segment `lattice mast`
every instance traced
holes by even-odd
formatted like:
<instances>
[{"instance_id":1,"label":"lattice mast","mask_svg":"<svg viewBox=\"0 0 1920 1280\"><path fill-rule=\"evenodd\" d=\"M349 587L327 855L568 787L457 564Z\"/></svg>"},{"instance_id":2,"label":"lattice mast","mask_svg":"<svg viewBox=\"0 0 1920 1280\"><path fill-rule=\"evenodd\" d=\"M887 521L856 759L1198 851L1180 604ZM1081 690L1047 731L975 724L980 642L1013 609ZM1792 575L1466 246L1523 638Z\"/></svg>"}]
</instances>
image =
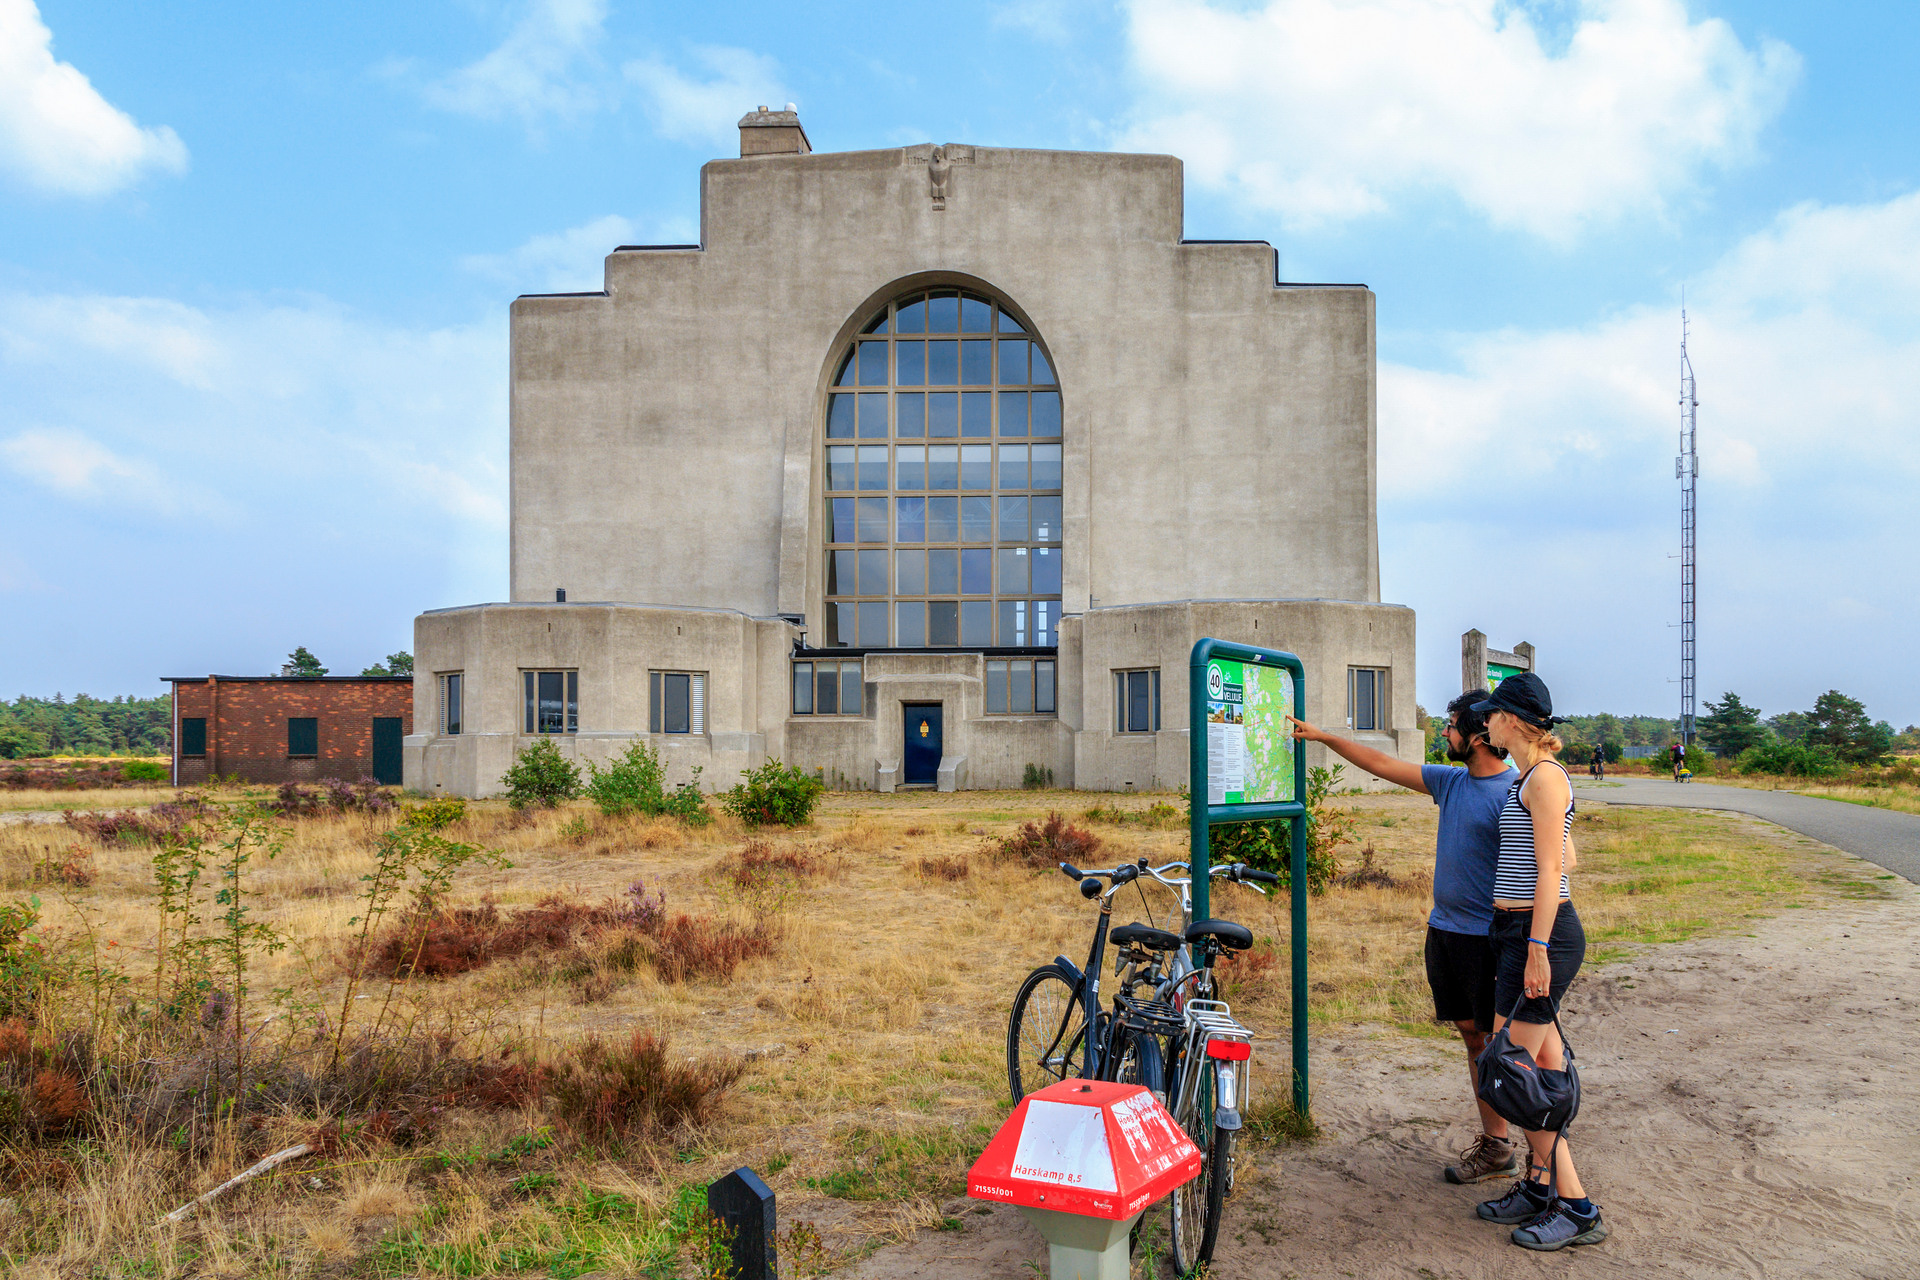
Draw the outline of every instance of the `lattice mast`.
<instances>
[{"instance_id":1,"label":"lattice mast","mask_svg":"<svg viewBox=\"0 0 1920 1280\"><path fill-rule=\"evenodd\" d=\"M1687 346L1688 322L1683 303L1682 316L1679 453L1676 459L1676 477L1681 483L1681 717L1681 741L1690 747L1695 742L1696 728L1697 491L1699 464L1697 448L1697 388Z\"/></svg>"}]
</instances>

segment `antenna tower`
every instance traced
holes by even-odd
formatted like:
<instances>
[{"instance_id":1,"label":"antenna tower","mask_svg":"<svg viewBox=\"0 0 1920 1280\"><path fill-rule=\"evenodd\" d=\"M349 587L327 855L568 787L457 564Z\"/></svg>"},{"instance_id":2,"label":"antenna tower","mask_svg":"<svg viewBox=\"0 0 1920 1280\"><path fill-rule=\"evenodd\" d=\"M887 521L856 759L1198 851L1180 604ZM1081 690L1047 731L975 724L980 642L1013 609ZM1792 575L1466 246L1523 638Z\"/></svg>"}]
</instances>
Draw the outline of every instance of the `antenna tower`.
<instances>
[{"instance_id":1,"label":"antenna tower","mask_svg":"<svg viewBox=\"0 0 1920 1280\"><path fill-rule=\"evenodd\" d=\"M1688 322L1683 302L1682 317L1679 454L1676 459L1676 478L1680 481L1682 494L1681 615L1681 741L1691 747L1696 735L1696 613L1697 561L1697 484L1699 473L1696 422L1698 400L1694 373L1687 350Z\"/></svg>"}]
</instances>

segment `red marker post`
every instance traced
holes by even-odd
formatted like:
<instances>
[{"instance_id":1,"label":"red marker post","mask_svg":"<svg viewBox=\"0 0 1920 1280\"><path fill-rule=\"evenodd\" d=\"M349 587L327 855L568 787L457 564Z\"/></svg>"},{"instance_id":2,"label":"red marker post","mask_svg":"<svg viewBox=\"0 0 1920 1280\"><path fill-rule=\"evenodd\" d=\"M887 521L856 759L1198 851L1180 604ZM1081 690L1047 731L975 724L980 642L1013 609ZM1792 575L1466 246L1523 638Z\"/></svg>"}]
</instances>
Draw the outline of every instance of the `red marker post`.
<instances>
[{"instance_id":1,"label":"red marker post","mask_svg":"<svg viewBox=\"0 0 1920 1280\"><path fill-rule=\"evenodd\" d=\"M1199 1174L1203 1156L1152 1093L1139 1085L1068 1079L1023 1098L969 1172L968 1196L1016 1206L1048 1241L1051 1280L1127 1280L1131 1269L1127 1245L1130 1230L1146 1208Z\"/></svg>"}]
</instances>

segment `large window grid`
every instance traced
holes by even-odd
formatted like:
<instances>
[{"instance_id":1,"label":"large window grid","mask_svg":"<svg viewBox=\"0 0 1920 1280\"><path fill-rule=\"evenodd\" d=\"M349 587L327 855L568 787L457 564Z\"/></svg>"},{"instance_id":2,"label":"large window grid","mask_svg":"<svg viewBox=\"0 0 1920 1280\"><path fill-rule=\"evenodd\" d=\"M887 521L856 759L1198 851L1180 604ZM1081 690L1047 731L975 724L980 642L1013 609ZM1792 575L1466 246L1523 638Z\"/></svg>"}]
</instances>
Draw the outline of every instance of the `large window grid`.
<instances>
[{"instance_id":1,"label":"large window grid","mask_svg":"<svg viewBox=\"0 0 1920 1280\"><path fill-rule=\"evenodd\" d=\"M903 296L870 322L842 360L829 395L825 452L827 647L1050 647L1056 644L1062 586L1061 403L1051 362L1041 343L1004 309L978 294L937 290Z\"/></svg>"}]
</instances>

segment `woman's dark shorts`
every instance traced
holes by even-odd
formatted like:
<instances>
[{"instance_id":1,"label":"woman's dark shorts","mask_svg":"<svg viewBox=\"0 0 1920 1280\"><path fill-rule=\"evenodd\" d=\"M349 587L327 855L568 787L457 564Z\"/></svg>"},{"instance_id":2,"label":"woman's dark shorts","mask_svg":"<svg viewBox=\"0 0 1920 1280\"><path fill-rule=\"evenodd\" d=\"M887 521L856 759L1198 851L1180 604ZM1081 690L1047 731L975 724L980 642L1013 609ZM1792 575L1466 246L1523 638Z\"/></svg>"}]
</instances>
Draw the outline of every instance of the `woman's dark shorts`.
<instances>
[{"instance_id":1,"label":"woman's dark shorts","mask_svg":"<svg viewBox=\"0 0 1920 1280\"><path fill-rule=\"evenodd\" d=\"M1558 909L1548 947L1551 998L1528 997L1516 1015L1513 1009L1524 993L1524 974L1533 912L1496 910L1490 934L1497 965L1494 999L1496 1013L1520 1022L1542 1024L1554 1021L1554 1011L1583 961L1586 948L1585 932L1571 901L1563 901Z\"/></svg>"},{"instance_id":2,"label":"woman's dark shorts","mask_svg":"<svg viewBox=\"0 0 1920 1280\"><path fill-rule=\"evenodd\" d=\"M1495 973L1495 956L1489 935L1451 932L1429 925L1425 947L1426 972L1433 997L1436 1020L1456 1024L1470 1020L1480 1031L1489 1032L1493 1029Z\"/></svg>"}]
</instances>

